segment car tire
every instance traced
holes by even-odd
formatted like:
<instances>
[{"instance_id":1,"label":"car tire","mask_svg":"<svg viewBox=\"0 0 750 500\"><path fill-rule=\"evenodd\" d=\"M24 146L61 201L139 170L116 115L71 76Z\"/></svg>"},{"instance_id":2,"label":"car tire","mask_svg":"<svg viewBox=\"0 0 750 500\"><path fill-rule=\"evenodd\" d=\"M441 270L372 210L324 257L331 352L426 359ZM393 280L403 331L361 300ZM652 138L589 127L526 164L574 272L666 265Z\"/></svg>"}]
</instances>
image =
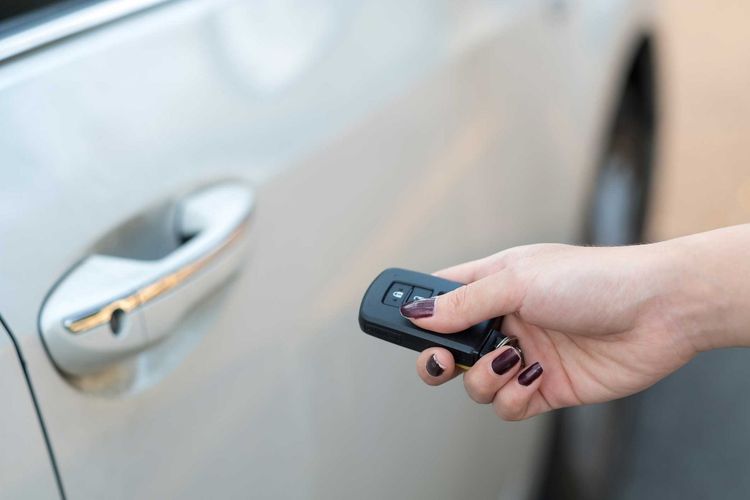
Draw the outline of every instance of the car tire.
<instances>
[{"instance_id":1,"label":"car tire","mask_svg":"<svg viewBox=\"0 0 750 500\"><path fill-rule=\"evenodd\" d=\"M650 42L643 42L636 52L613 117L591 191L583 226L582 243L593 245L624 245L643 242L655 153L656 115L654 77ZM612 497L617 486L615 480L627 463L628 450L639 399L637 395L625 399L603 404L571 408L558 411L555 416L552 449L544 483L537 498L550 499L600 500Z\"/></svg>"}]
</instances>

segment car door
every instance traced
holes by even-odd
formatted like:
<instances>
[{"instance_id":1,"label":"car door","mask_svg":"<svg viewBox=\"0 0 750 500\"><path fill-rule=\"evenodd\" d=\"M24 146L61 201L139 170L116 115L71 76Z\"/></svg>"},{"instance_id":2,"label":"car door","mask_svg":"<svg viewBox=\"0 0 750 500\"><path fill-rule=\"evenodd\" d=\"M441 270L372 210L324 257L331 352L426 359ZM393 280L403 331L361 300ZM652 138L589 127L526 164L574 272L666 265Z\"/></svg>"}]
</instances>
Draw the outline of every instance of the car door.
<instances>
[{"instance_id":1,"label":"car door","mask_svg":"<svg viewBox=\"0 0 750 500\"><path fill-rule=\"evenodd\" d=\"M2 486L0 498L60 498L60 493L56 481L56 474L51 455L49 454L41 422L38 416L31 390L27 383L22 363L19 357L12 338L0 318L0 399L4 408L0 415L0 440L2 447L0 454L0 482Z\"/></svg>"},{"instance_id":2,"label":"car door","mask_svg":"<svg viewBox=\"0 0 750 500\"><path fill-rule=\"evenodd\" d=\"M427 271L536 238L571 239L578 207L554 186L571 180L557 163L554 171L544 127L525 135L523 107L534 98L524 89L536 66L524 63L536 46L525 33L540 33L539 4L515 1L483 2L259 2L188 0L175 2L100 2L24 25L3 39L0 73L0 151L4 177L0 202L0 307L25 354L68 498L455 498L522 497L532 484L546 443L546 419L508 425L466 398L459 382L437 391L424 387L413 374L414 354L363 335L357 328L357 306L367 284L382 268L395 265Z\"/></svg>"}]
</instances>

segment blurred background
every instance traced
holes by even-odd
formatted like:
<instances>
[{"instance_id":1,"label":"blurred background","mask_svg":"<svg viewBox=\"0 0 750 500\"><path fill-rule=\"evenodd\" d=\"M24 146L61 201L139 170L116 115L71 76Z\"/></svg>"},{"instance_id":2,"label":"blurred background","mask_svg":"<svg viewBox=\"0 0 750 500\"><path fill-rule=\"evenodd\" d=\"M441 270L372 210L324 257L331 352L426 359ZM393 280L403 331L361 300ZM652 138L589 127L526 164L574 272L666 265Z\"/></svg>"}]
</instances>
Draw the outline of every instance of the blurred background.
<instances>
[{"instance_id":1,"label":"blurred background","mask_svg":"<svg viewBox=\"0 0 750 500\"><path fill-rule=\"evenodd\" d=\"M648 228L648 239L662 239L731 224L746 223L750 214L750 97L750 36L744 26L750 18L750 6L747 2L730 0L681 2L676 0L662 0L659 4L662 30L660 40L661 112L662 120L660 153L653 196L653 211Z\"/></svg>"}]
</instances>

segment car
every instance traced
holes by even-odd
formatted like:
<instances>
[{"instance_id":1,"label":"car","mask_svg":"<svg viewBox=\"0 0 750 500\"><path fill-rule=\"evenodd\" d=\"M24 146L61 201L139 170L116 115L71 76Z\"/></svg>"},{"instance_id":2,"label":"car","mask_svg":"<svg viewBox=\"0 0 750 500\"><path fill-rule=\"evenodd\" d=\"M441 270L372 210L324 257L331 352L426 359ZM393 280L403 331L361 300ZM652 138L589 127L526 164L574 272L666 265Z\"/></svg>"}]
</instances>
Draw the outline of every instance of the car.
<instances>
[{"instance_id":1,"label":"car","mask_svg":"<svg viewBox=\"0 0 750 500\"><path fill-rule=\"evenodd\" d=\"M467 399L459 381L438 390L425 388L414 374L414 353L364 335L357 327L357 306L368 284L384 267L398 266L426 272L515 245L539 241L625 243L640 239L652 167L656 17L651 1L447 1L385 2L190 0L17 1L0 5L0 162L4 168L0 201L0 298L3 414L2 496L9 498L531 498L566 470L592 495L604 471L589 471L574 452L586 440L600 452L604 438L581 439L576 430L589 417L567 412L509 424Z\"/></svg>"}]
</instances>

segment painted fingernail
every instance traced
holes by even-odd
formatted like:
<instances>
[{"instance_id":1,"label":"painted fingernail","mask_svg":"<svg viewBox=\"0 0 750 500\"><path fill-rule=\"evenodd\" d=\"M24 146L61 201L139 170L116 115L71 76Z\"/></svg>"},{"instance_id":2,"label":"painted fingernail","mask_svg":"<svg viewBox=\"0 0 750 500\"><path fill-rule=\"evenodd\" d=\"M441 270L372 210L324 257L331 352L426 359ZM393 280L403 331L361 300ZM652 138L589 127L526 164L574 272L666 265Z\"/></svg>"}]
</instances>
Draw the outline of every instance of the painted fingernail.
<instances>
[{"instance_id":1,"label":"painted fingernail","mask_svg":"<svg viewBox=\"0 0 750 500\"><path fill-rule=\"evenodd\" d=\"M436 296L429 298L416 300L403 305L400 308L400 312L402 316L413 319L424 318L432 316L434 313Z\"/></svg>"},{"instance_id":2,"label":"painted fingernail","mask_svg":"<svg viewBox=\"0 0 750 500\"><path fill-rule=\"evenodd\" d=\"M526 386L530 385L543 373L543 369L540 363L536 362L520 373L518 377L518 381L521 385Z\"/></svg>"},{"instance_id":3,"label":"painted fingernail","mask_svg":"<svg viewBox=\"0 0 750 500\"><path fill-rule=\"evenodd\" d=\"M429 359L426 364L426 372L433 377L438 377L444 373L444 369L439 363L435 354L433 354Z\"/></svg>"},{"instance_id":4,"label":"painted fingernail","mask_svg":"<svg viewBox=\"0 0 750 500\"><path fill-rule=\"evenodd\" d=\"M492 370L499 375L503 375L513 368L520 360L520 356L514 348L509 348L496 357L491 364Z\"/></svg>"}]
</instances>

